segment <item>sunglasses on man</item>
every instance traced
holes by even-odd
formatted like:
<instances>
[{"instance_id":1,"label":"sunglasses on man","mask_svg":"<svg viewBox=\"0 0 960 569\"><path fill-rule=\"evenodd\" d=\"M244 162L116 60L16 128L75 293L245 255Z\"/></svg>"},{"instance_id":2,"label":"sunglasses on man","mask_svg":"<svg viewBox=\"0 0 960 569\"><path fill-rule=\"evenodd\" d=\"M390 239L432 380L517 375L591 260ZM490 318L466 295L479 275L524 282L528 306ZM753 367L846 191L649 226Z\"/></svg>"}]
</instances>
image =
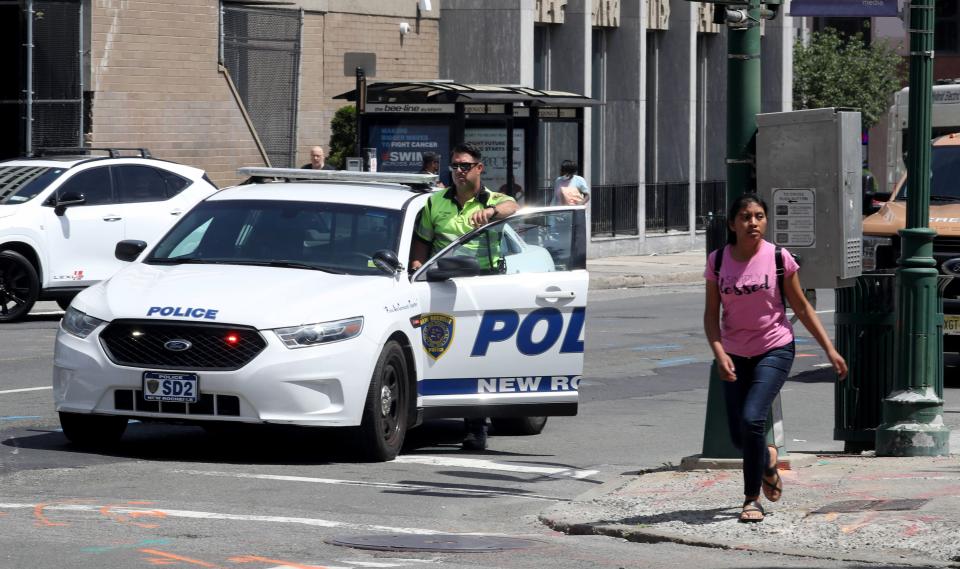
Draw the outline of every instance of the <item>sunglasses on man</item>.
<instances>
[{"instance_id":1,"label":"sunglasses on man","mask_svg":"<svg viewBox=\"0 0 960 569\"><path fill-rule=\"evenodd\" d=\"M451 172L461 171L462 172L468 172L480 163L478 162L458 162L449 164L449 168Z\"/></svg>"}]
</instances>

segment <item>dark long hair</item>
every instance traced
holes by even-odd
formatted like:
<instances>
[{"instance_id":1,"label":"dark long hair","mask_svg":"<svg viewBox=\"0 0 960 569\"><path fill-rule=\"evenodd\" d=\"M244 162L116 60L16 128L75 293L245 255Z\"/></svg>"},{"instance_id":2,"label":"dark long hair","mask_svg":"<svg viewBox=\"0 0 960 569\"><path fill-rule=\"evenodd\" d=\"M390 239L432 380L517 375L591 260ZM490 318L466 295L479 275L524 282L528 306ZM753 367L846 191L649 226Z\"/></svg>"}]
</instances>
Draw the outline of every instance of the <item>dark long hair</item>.
<instances>
[{"instance_id":1,"label":"dark long hair","mask_svg":"<svg viewBox=\"0 0 960 569\"><path fill-rule=\"evenodd\" d=\"M754 203L760 206L766 217L768 208L766 202L754 193L746 193L737 198L730 206L727 213L727 243L733 245L737 243L736 233L731 229L731 225L739 212L749 204Z\"/></svg>"}]
</instances>

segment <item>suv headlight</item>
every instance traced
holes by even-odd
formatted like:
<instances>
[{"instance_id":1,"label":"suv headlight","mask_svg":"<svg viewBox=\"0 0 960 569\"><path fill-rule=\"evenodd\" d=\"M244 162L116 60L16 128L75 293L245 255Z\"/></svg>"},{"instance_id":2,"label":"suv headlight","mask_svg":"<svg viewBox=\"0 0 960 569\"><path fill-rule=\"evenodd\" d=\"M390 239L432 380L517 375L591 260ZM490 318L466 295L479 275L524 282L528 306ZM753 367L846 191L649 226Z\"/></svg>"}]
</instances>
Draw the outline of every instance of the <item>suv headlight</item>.
<instances>
[{"instance_id":1,"label":"suv headlight","mask_svg":"<svg viewBox=\"0 0 960 569\"><path fill-rule=\"evenodd\" d=\"M878 249L882 247L892 247L892 239L888 237L871 236L863 235L862 262L862 270L866 272L876 271L878 268L877 263Z\"/></svg>"},{"instance_id":2,"label":"suv headlight","mask_svg":"<svg viewBox=\"0 0 960 569\"><path fill-rule=\"evenodd\" d=\"M104 321L86 314L72 307L68 307L61 322L62 328L68 333L82 339L87 337L91 333Z\"/></svg>"},{"instance_id":3,"label":"suv headlight","mask_svg":"<svg viewBox=\"0 0 960 569\"><path fill-rule=\"evenodd\" d=\"M336 321L275 329L274 331L280 339L288 348L293 349L340 341L356 337L361 333L363 326L363 317L355 317Z\"/></svg>"}]
</instances>

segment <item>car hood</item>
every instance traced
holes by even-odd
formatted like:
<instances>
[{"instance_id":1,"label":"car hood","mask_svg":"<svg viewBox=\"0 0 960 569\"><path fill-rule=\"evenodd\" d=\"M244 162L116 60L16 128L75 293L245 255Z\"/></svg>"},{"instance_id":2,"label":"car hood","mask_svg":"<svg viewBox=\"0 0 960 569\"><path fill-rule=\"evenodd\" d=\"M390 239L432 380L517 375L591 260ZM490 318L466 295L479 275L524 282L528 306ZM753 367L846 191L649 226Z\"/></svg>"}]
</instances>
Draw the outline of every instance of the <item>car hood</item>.
<instances>
[{"instance_id":1,"label":"car hood","mask_svg":"<svg viewBox=\"0 0 960 569\"><path fill-rule=\"evenodd\" d=\"M128 319L173 320L254 326L257 330L329 321L361 315L378 298L390 293L396 282L387 276L336 275L313 270L231 265L152 265L136 263L123 269L107 280L81 293L72 304L76 309L103 320Z\"/></svg>"},{"instance_id":2,"label":"car hood","mask_svg":"<svg viewBox=\"0 0 960 569\"><path fill-rule=\"evenodd\" d=\"M906 202L900 201L890 201L883 204L880 210L864 219L863 224L863 233L870 235L893 235L901 229L905 228L907 219ZM948 236L960 236L960 204L931 204L929 210L929 227L939 235Z\"/></svg>"}]
</instances>

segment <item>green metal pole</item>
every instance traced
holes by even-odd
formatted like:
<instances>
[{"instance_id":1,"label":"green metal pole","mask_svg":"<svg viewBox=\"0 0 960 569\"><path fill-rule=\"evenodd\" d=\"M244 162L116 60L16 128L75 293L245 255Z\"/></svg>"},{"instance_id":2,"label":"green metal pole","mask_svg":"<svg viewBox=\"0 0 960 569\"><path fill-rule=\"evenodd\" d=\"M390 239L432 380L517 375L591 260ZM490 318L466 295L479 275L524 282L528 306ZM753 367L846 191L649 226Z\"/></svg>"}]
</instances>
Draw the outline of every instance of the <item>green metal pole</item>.
<instances>
[{"instance_id":1,"label":"green metal pole","mask_svg":"<svg viewBox=\"0 0 960 569\"><path fill-rule=\"evenodd\" d=\"M755 151L753 145L757 129L756 115L761 111L761 67L760 0L749 0L748 19L744 25L728 25L727 43L728 47L727 78L727 204L731 203L745 193L756 191L755 182L752 175ZM733 445L729 437L722 382L713 364L710 374L702 456L712 458L741 458L741 454ZM714 10L725 10L723 5L715 4Z\"/></svg>"},{"instance_id":2,"label":"green metal pole","mask_svg":"<svg viewBox=\"0 0 960 569\"><path fill-rule=\"evenodd\" d=\"M893 390L882 403L882 422L876 433L876 451L878 456L939 456L949 454L949 430L942 422L943 401L935 386L942 385L942 323L938 322L940 298L937 283L938 272L932 255L935 232L928 227L930 190L932 72L934 49L934 0L912 0L910 4L910 56L908 130L908 164L907 228L900 231L902 246L900 264L897 270L898 296L896 339L896 372Z\"/></svg>"}]
</instances>

